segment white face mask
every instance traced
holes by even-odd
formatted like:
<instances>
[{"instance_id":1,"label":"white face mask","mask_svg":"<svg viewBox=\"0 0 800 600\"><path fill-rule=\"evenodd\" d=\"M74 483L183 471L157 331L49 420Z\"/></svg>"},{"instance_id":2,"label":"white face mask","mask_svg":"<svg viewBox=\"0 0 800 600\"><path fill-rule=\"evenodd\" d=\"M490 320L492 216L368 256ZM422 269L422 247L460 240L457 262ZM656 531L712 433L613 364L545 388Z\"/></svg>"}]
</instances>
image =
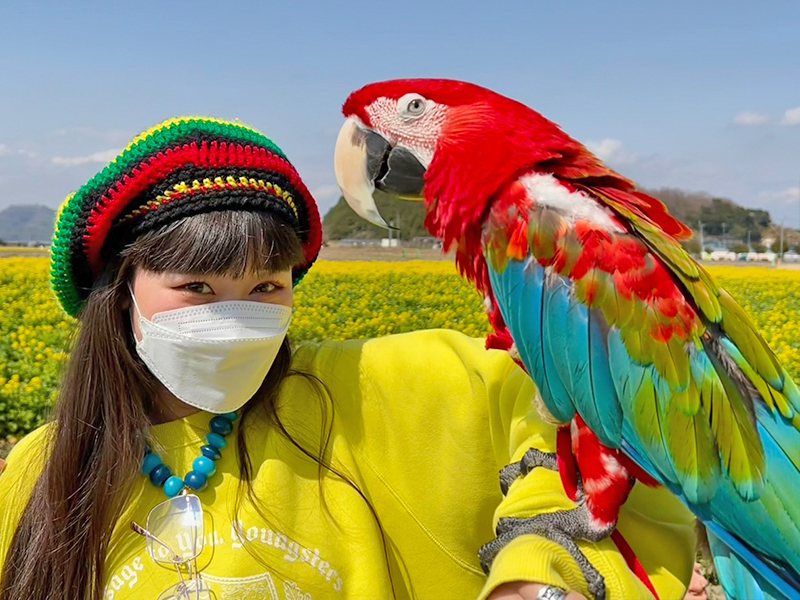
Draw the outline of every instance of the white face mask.
<instances>
[{"instance_id":1,"label":"white face mask","mask_svg":"<svg viewBox=\"0 0 800 600\"><path fill-rule=\"evenodd\" d=\"M171 393L187 404L208 412L220 414L236 411L247 403L260 386L272 365L286 335L291 320L292 308L287 306L250 301L228 301L211 303L157 313L149 320L143 318L131 290L131 295L138 314L142 340L136 343L137 352L149 369Z\"/></svg>"}]
</instances>

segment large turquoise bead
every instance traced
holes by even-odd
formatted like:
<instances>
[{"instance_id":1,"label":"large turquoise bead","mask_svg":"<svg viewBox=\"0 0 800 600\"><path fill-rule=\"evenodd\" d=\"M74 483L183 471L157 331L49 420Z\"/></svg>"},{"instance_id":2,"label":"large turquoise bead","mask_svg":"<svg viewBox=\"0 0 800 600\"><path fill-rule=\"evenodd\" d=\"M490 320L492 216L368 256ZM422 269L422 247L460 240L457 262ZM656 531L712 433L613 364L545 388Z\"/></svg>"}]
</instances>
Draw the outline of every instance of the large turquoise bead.
<instances>
[{"instance_id":1,"label":"large turquoise bead","mask_svg":"<svg viewBox=\"0 0 800 600\"><path fill-rule=\"evenodd\" d=\"M219 450L227 447L227 443L224 437L216 433L209 433L206 437L208 444L214 447Z\"/></svg>"},{"instance_id":2,"label":"large turquoise bead","mask_svg":"<svg viewBox=\"0 0 800 600\"><path fill-rule=\"evenodd\" d=\"M167 497L171 498L176 496L183 490L184 486L184 481L180 477L174 476L169 477L164 484L164 491Z\"/></svg>"},{"instance_id":3,"label":"large turquoise bead","mask_svg":"<svg viewBox=\"0 0 800 600\"><path fill-rule=\"evenodd\" d=\"M207 477L205 474L194 471L190 471L186 476L184 480L186 486L196 491L202 491L206 487L207 483Z\"/></svg>"},{"instance_id":4,"label":"large turquoise bead","mask_svg":"<svg viewBox=\"0 0 800 600\"><path fill-rule=\"evenodd\" d=\"M221 460L221 455L217 448L209 445L205 445L201 447L201 451L204 456L214 461Z\"/></svg>"},{"instance_id":5,"label":"large turquoise bead","mask_svg":"<svg viewBox=\"0 0 800 600\"><path fill-rule=\"evenodd\" d=\"M213 476L216 471L216 467L213 460L209 459L205 456L196 458L193 462L193 467L194 471L205 474L209 478Z\"/></svg>"},{"instance_id":6,"label":"large turquoise bead","mask_svg":"<svg viewBox=\"0 0 800 600\"><path fill-rule=\"evenodd\" d=\"M150 474L150 478L153 484L159 487L172 475L170 468L162 464L155 468Z\"/></svg>"},{"instance_id":7,"label":"large turquoise bead","mask_svg":"<svg viewBox=\"0 0 800 600\"><path fill-rule=\"evenodd\" d=\"M217 416L212 418L210 422L210 427L211 431L220 435L226 436L232 432L233 426L230 420L229 420L223 416Z\"/></svg>"},{"instance_id":8,"label":"large turquoise bead","mask_svg":"<svg viewBox=\"0 0 800 600\"><path fill-rule=\"evenodd\" d=\"M236 421L238 418L238 414L235 412L230 412L232 413L228 413L221 415L221 416L232 422Z\"/></svg>"},{"instance_id":9,"label":"large turquoise bead","mask_svg":"<svg viewBox=\"0 0 800 600\"><path fill-rule=\"evenodd\" d=\"M152 471L158 467L163 464L161 458L157 454L153 453L148 453L144 458L142 466L142 470L143 474L149 476Z\"/></svg>"}]
</instances>

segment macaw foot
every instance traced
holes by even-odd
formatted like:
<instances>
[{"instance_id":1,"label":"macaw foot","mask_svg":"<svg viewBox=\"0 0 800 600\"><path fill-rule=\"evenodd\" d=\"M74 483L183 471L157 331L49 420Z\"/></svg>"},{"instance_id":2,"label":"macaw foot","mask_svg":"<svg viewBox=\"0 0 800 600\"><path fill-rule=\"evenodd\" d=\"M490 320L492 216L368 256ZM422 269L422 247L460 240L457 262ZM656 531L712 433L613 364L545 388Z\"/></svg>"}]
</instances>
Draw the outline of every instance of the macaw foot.
<instances>
[{"instance_id":1,"label":"macaw foot","mask_svg":"<svg viewBox=\"0 0 800 600\"><path fill-rule=\"evenodd\" d=\"M603 577L584 555L575 542L578 538L596 543L614 532L616 522L605 525L594 518L585 502L586 498L580 473L577 477L576 499L578 506L574 509L539 515L529 518L504 518L499 521L496 532L497 538L480 549L479 554L482 568L487 575L496 555L512 540L520 535L529 534L539 535L560 545L572 556L581 570L588 584L589 590L596 600L605 600L606 590ZM500 484L503 495L507 494L511 485L517 478L525 476L537 467L543 467L553 471L558 471L557 455L530 448L519 462L510 464L500 471Z\"/></svg>"},{"instance_id":2,"label":"macaw foot","mask_svg":"<svg viewBox=\"0 0 800 600\"><path fill-rule=\"evenodd\" d=\"M550 540L560 545L573 557L587 581L589 590L596 600L606 600L606 589L603 577L589 561L573 540L582 539L595 542L603 539L613 531L613 525L599 530L587 507L582 504L574 509L544 514L529 518L505 518L500 520L497 527L497 538L480 549L479 555L482 568L487 575L491 565L498 553L512 540L520 535L535 534Z\"/></svg>"},{"instance_id":3,"label":"macaw foot","mask_svg":"<svg viewBox=\"0 0 800 600\"><path fill-rule=\"evenodd\" d=\"M531 447L525 454L519 462L509 464L500 471L500 485L503 495L507 494L508 490L513 482L520 477L526 476L533 468L540 467L544 467L553 471L558 471L556 453L547 453Z\"/></svg>"}]
</instances>

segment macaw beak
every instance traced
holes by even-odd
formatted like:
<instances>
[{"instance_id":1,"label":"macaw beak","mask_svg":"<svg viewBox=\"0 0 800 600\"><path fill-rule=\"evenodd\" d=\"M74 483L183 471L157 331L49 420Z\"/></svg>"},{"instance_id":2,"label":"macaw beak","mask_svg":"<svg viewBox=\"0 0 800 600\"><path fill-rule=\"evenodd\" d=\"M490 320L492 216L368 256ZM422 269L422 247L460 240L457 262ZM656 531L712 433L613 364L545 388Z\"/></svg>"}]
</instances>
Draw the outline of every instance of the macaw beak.
<instances>
[{"instance_id":1,"label":"macaw beak","mask_svg":"<svg viewBox=\"0 0 800 600\"><path fill-rule=\"evenodd\" d=\"M411 152L399 146L392 146L385 138L373 131L365 128L353 117L347 119L339 133L335 150L335 173L338 184L348 205L361 217L372 223L385 228L391 229L378 212L373 196L376 188L406 200L421 200L424 183L425 168Z\"/></svg>"}]
</instances>

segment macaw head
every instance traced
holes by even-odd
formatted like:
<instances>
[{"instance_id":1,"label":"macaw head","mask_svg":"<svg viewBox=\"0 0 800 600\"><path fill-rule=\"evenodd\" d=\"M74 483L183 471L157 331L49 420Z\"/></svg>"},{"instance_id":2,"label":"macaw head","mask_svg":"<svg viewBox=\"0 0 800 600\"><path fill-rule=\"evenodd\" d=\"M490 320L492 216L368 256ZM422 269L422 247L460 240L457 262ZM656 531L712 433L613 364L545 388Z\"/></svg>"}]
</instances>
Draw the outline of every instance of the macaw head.
<instances>
[{"instance_id":1,"label":"macaw head","mask_svg":"<svg viewBox=\"0 0 800 600\"><path fill-rule=\"evenodd\" d=\"M557 126L523 104L476 85L452 80L408 79L370 84L350 95L342 108L346 121L339 134L335 154L336 177L345 199L358 215L375 224L388 227L377 209L372 195L376 188L406 200L425 200L427 209L426 225L433 235L444 238L447 245L464 233L466 228L480 220L492 196L523 173L549 160L582 150L582 146L564 134Z\"/></svg>"}]
</instances>

